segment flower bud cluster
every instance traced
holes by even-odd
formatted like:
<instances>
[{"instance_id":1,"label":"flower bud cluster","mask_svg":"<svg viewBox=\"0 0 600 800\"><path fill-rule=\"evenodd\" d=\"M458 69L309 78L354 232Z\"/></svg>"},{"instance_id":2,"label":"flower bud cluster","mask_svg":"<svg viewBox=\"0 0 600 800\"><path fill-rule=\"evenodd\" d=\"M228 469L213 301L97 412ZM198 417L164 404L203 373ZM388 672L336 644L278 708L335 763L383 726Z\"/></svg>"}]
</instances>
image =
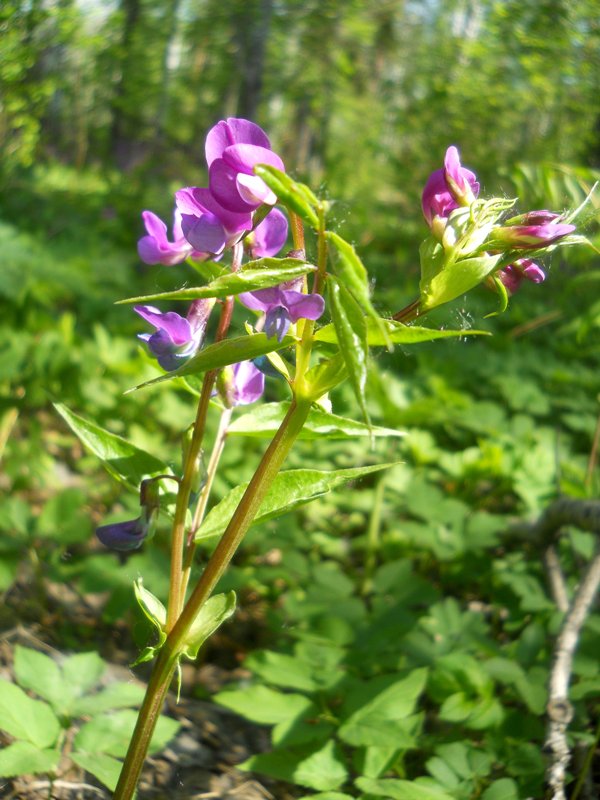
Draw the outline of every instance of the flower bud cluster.
<instances>
[{"instance_id":1,"label":"flower bud cluster","mask_svg":"<svg viewBox=\"0 0 600 800\"><path fill-rule=\"evenodd\" d=\"M464 269L473 268L474 284L486 279L495 287L494 275L512 295L524 279L537 283L545 280L545 272L528 256L534 251L538 254L555 246L575 231L575 225L564 223L562 215L545 210L535 210L507 219L502 219L516 201L500 198L478 199L480 187L475 174L461 165L457 148L451 145L446 152L443 169L436 170L427 181L422 194L422 211L431 231L432 240L442 247L421 249L438 260L434 267L422 263L422 271L426 277L421 281L426 306L432 307L450 299L451 275L443 280L444 292L442 297L432 283L442 270L454 269L461 274L460 287L469 286L464 280Z\"/></svg>"}]
</instances>

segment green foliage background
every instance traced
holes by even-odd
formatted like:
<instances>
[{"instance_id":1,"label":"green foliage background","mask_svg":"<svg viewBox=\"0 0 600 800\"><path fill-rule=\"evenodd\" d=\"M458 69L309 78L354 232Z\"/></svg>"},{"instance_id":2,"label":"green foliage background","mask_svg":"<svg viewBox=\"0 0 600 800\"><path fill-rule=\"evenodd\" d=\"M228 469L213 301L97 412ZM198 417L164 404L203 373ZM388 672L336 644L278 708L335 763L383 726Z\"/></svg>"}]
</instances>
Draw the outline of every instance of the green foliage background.
<instances>
[{"instance_id":1,"label":"green foliage background","mask_svg":"<svg viewBox=\"0 0 600 800\"><path fill-rule=\"evenodd\" d=\"M50 408L58 401L176 465L181 428L193 420L194 396L180 383L122 398L123 391L158 374L134 338L140 327L129 308L112 306L118 298L180 288L184 268L141 267L135 249L143 207L170 219L174 188L205 183L203 141L207 128L223 116L249 116L265 127L292 174L333 200L338 231L355 243L374 279L374 302L381 313L392 313L415 296L418 279L417 250L425 231L420 210L420 189L451 143L460 147L463 163L476 171L487 193L521 197L521 209L548 207L558 211L579 204L597 177L600 160L600 32L596 0L443 0L120 0L111 4L65 0L5 0L0 11L0 442L3 461L0 507L0 587L5 594L4 627L41 622L56 645L67 650L100 647L107 659L128 640L129 625L142 646L148 631L132 611L131 581L139 575L164 600L166 533L123 563L93 542L94 524L135 514L137 502L102 472ZM527 544L505 546L502 533L514 518L537 514L560 491L579 497L597 496L600 480L592 453L600 408L598 262L593 249L572 251L551 263L546 284L523 287L504 316L483 322L495 337L424 344L377 356L369 379L370 415L376 424L410 431L399 443L300 442L289 467L322 469L403 460L379 485L376 477L364 479L352 492L331 494L298 514L254 528L223 589L235 588L257 620L253 635L238 621L230 630L238 653L263 645L248 661L262 689L317 705L324 737L279 729L276 710L258 722L275 724L275 758L250 765L316 791L335 789L397 798L407 787L381 783L428 776L426 787L459 799L540 796L543 687L560 618L547 591L538 551ZM377 747L352 731L353 714L390 685L426 668L430 670L406 749ZM589 620L575 664L573 737L586 748L592 740L600 695L597 614ZM216 500L248 475L261 440L232 435L216 485ZM496 301L482 290L431 316L439 326L477 328ZM563 539L560 555L571 589L593 550L593 537L572 531ZM69 610L73 596L102 597L92 628L78 626ZM334 412L358 418L350 389L345 386L334 395ZM281 681L290 654L297 660L301 685ZM229 664L234 654L224 641L206 655ZM310 775L315 765L333 769L328 785ZM283 400L279 386L272 384L266 399ZM346 688L359 699L341 707ZM585 233L599 243L591 220Z\"/></svg>"}]
</instances>

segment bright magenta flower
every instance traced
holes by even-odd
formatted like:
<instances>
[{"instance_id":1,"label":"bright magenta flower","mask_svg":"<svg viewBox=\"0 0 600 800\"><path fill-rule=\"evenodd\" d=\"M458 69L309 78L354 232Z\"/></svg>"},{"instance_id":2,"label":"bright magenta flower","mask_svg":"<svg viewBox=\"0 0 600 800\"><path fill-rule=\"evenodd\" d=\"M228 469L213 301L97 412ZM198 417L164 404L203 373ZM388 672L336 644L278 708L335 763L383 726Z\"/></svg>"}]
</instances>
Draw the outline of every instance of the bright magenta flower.
<instances>
[{"instance_id":1,"label":"bright magenta flower","mask_svg":"<svg viewBox=\"0 0 600 800\"><path fill-rule=\"evenodd\" d=\"M444 168L437 170L431 174L424 188L422 195L422 209L427 223L431 226L435 217L446 219L453 210L461 206L468 206L474 201L479 192L479 184L474 173L461 166L458 150L455 146L450 146L446 152L444 164Z\"/></svg>"},{"instance_id":2,"label":"bright magenta flower","mask_svg":"<svg viewBox=\"0 0 600 800\"><path fill-rule=\"evenodd\" d=\"M260 127L248 120L235 118L219 121L209 132L206 139L205 150L209 171L209 186L212 194L219 204L230 211L240 213L251 212L264 203L272 205L278 200L262 179L254 174L254 167L259 164L271 165L284 172L285 167L280 157L272 151L268 137Z\"/></svg>"},{"instance_id":3,"label":"bright magenta flower","mask_svg":"<svg viewBox=\"0 0 600 800\"><path fill-rule=\"evenodd\" d=\"M510 294L514 294L519 288L524 278L525 279L537 284L543 282L546 277L545 273L536 263L529 259L519 259L498 272L498 276Z\"/></svg>"},{"instance_id":4,"label":"bright magenta flower","mask_svg":"<svg viewBox=\"0 0 600 800\"><path fill-rule=\"evenodd\" d=\"M289 287L289 283L278 286L240 294L239 298L243 305L251 309L265 312L264 330L268 337L276 337L281 342L291 324L303 318L314 320L318 319L324 312L325 305L323 297L318 294L305 294Z\"/></svg>"},{"instance_id":5,"label":"bright magenta flower","mask_svg":"<svg viewBox=\"0 0 600 800\"><path fill-rule=\"evenodd\" d=\"M148 234L138 240L138 253L142 261L148 264L155 264L174 265L182 262L190 256L202 259L207 258L207 253L200 248L195 252L193 247L184 237L181 225L181 214L177 209L174 214L173 231L173 242L169 241L167 234L167 226L159 217L152 212L147 210L142 213L142 218Z\"/></svg>"},{"instance_id":6,"label":"bright magenta flower","mask_svg":"<svg viewBox=\"0 0 600 800\"><path fill-rule=\"evenodd\" d=\"M135 306L134 310L145 320L156 328L156 332L139 334L138 338L147 343L152 354L156 357L159 364L168 372L176 369L197 352L202 343L208 319L214 303L213 299L193 301L186 318L174 312L168 312L164 313L152 306Z\"/></svg>"}]
</instances>

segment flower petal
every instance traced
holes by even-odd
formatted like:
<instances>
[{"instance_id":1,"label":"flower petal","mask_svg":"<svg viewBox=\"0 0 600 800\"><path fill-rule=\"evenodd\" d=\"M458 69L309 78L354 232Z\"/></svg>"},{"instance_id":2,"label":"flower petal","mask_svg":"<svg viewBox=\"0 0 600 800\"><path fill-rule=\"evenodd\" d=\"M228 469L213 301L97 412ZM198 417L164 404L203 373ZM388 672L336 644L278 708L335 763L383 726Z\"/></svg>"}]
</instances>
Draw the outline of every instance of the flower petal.
<instances>
[{"instance_id":1,"label":"flower petal","mask_svg":"<svg viewBox=\"0 0 600 800\"><path fill-rule=\"evenodd\" d=\"M269 257L275 256L279 252L286 242L288 234L288 221L284 214L278 209L273 209L255 229L249 238L251 253L254 258Z\"/></svg>"},{"instance_id":2,"label":"flower petal","mask_svg":"<svg viewBox=\"0 0 600 800\"><path fill-rule=\"evenodd\" d=\"M217 123L207 134L205 145L205 153L209 167L215 159L221 157L225 148L237 143L247 143L270 149L270 141L264 131L257 124L242 118L228 118Z\"/></svg>"},{"instance_id":3,"label":"flower petal","mask_svg":"<svg viewBox=\"0 0 600 800\"><path fill-rule=\"evenodd\" d=\"M226 210L240 214L253 212L259 204L255 203L250 204L243 200L239 193L237 186L237 172L227 164L222 158L217 158L211 164L209 170L209 183L210 191L216 201Z\"/></svg>"},{"instance_id":4,"label":"flower petal","mask_svg":"<svg viewBox=\"0 0 600 800\"><path fill-rule=\"evenodd\" d=\"M264 391L265 382L263 373L250 361L246 361L233 365L233 371L234 395L233 401L234 405L245 405L254 402L260 398Z\"/></svg>"}]
</instances>

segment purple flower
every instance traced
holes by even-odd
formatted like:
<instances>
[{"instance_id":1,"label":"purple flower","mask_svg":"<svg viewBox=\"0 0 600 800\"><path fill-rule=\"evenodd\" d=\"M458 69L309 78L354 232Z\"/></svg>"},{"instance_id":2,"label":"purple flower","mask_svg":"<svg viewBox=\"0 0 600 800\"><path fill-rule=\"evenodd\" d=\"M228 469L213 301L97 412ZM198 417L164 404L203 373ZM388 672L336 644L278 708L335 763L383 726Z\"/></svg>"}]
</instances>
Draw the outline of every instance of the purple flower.
<instances>
[{"instance_id":1,"label":"purple flower","mask_svg":"<svg viewBox=\"0 0 600 800\"><path fill-rule=\"evenodd\" d=\"M286 242L288 233L288 224L287 219L283 213L278 209L274 208L268 214L262 222L246 237L245 242L248 245L252 258L261 258L274 256L279 252Z\"/></svg>"},{"instance_id":2,"label":"purple flower","mask_svg":"<svg viewBox=\"0 0 600 800\"><path fill-rule=\"evenodd\" d=\"M148 534L148 525L141 517L136 519L101 526L96 529L96 535L102 544L111 549L124 552L130 551L139 548Z\"/></svg>"},{"instance_id":3,"label":"purple flower","mask_svg":"<svg viewBox=\"0 0 600 800\"><path fill-rule=\"evenodd\" d=\"M529 259L519 259L498 272L498 276L510 294L514 294L519 288L523 280L526 279L536 284L544 281L546 277L545 273L536 263Z\"/></svg>"},{"instance_id":4,"label":"purple flower","mask_svg":"<svg viewBox=\"0 0 600 800\"><path fill-rule=\"evenodd\" d=\"M427 223L431 226L435 217L446 219L453 210L461 206L469 206L479 194L479 184L474 173L461 166L458 151L455 146L450 146L446 152L444 164L444 168L437 170L431 174L424 188L422 195L422 209Z\"/></svg>"},{"instance_id":5,"label":"purple flower","mask_svg":"<svg viewBox=\"0 0 600 800\"><path fill-rule=\"evenodd\" d=\"M152 212L147 210L142 213L142 217L147 233L147 235L138 240L138 253L142 261L148 264L162 264L170 266L180 263L190 256L202 259L207 258L207 253L200 248L195 252L191 244L184 238L181 225L181 214L177 209L174 214L173 231L174 242L169 242L167 235L167 226L161 219Z\"/></svg>"},{"instance_id":6,"label":"purple flower","mask_svg":"<svg viewBox=\"0 0 600 800\"><path fill-rule=\"evenodd\" d=\"M276 202L276 196L259 177L254 174L254 167L258 164L270 165L282 171L285 169L281 158L271 150L269 139L259 126L245 119L229 118L218 123L209 131L206 139L205 150L209 171L209 184L211 193L224 208L237 213L251 212L264 203L272 205Z\"/></svg>"},{"instance_id":7,"label":"purple flower","mask_svg":"<svg viewBox=\"0 0 600 800\"><path fill-rule=\"evenodd\" d=\"M290 288L288 283L279 286L240 294L239 299L247 308L265 312L264 330L268 337L276 336L278 341L282 341L291 324L302 318L316 320L322 315L325 306L323 298L317 294L305 294Z\"/></svg>"},{"instance_id":8,"label":"purple flower","mask_svg":"<svg viewBox=\"0 0 600 800\"><path fill-rule=\"evenodd\" d=\"M553 222L539 224L527 225L514 225L495 228L491 233L490 238L495 246L500 242L504 247L523 249L537 249L547 246L568 235L576 230L575 225Z\"/></svg>"},{"instance_id":9,"label":"purple flower","mask_svg":"<svg viewBox=\"0 0 600 800\"><path fill-rule=\"evenodd\" d=\"M264 391L264 374L250 361L245 361L233 365L232 398L232 405L236 406L249 404L254 402L260 398Z\"/></svg>"},{"instance_id":10,"label":"purple flower","mask_svg":"<svg viewBox=\"0 0 600 800\"><path fill-rule=\"evenodd\" d=\"M187 187L176 192L176 204L181 217L181 226L186 243L196 249L218 256L222 254L226 247L230 247L240 239L244 231L252 229L252 216L250 212L246 211L242 213L233 212L222 207L214 198L208 188L194 187Z\"/></svg>"},{"instance_id":11,"label":"purple flower","mask_svg":"<svg viewBox=\"0 0 600 800\"><path fill-rule=\"evenodd\" d=\"M146 342L151 352L157 359L161 367L169 372L181 366L184 360L195 354L201 345L209 315L214 303L214 299L193 301L186 319L175 312L169 312L163 313L151 306L135 306L134 310L144 319L156 328L156 332L151 334L147 333L139 334L138 338Z\"/></svg>"}]
</instances>

